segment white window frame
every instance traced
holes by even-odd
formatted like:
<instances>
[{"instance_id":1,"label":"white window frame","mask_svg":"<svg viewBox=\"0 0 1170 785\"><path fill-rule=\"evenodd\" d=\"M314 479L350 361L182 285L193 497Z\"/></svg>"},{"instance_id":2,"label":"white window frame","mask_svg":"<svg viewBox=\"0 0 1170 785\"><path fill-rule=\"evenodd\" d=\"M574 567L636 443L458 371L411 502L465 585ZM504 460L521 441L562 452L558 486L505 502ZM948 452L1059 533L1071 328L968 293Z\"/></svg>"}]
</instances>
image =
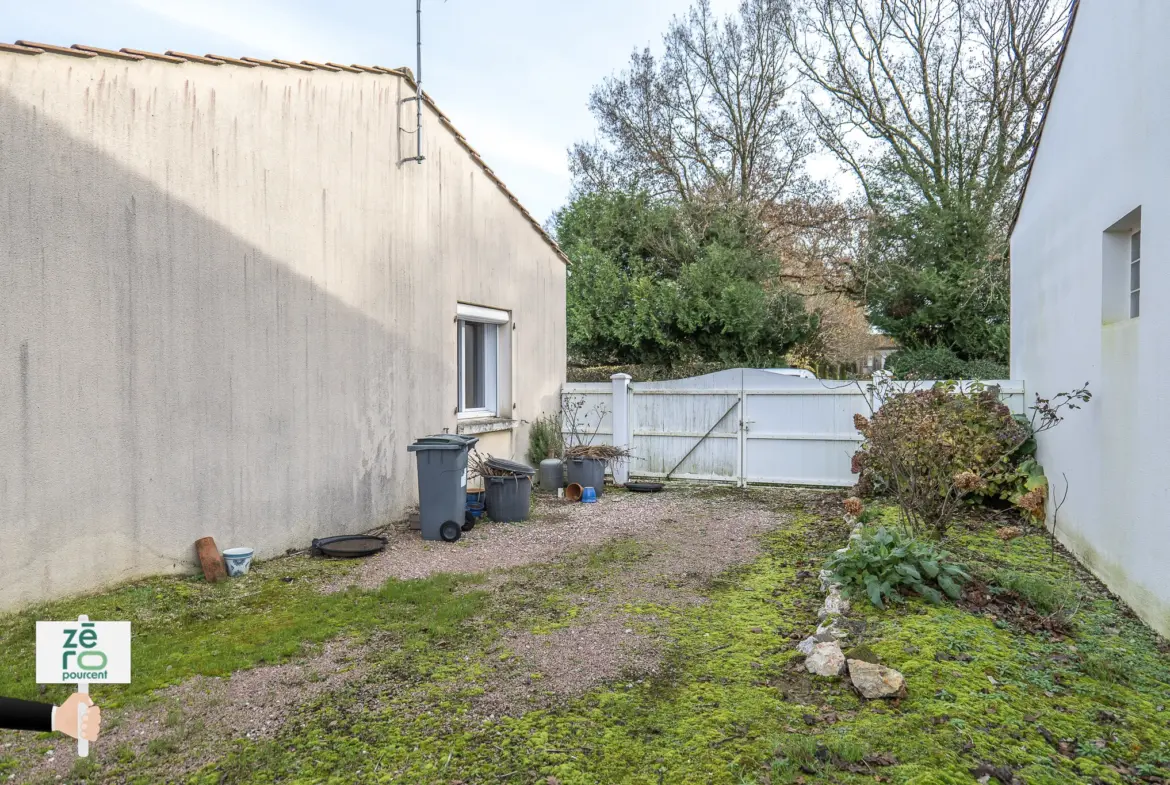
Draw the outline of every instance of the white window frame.
<instances>
[{"instance_id":1,"label":"white window frame","mask_svg":"<svg viewBox=\"0 0 1170 785\"><path fill-rule=\"evenodd\" d=\"M1140 317L1140 293L1141 247L1141 229L1139 228L1129 236L1129 262L1127 268L1127 290L1129 295L1127 304L1129 319L1135 319Z\"/></svg>"},{"instance_id":2,"label":"white window frame","mask_svg":"<svg viewBox=\"0 0 1170 785\"><path fill-rule=\"evenodd\" d=\"M501 350L501 342L510 338L507 326L510 321L510 314L506 311L474 305L459 303L457 309L457 343L458 347L457 370L457 419L491 418L499 416L501 361L504 354ZM492 329L485 331L484 342L485 406L468 409L465 404L465 375L467 346L464 337L466 323L482 324Z\"/></svg>"}]
</instances>

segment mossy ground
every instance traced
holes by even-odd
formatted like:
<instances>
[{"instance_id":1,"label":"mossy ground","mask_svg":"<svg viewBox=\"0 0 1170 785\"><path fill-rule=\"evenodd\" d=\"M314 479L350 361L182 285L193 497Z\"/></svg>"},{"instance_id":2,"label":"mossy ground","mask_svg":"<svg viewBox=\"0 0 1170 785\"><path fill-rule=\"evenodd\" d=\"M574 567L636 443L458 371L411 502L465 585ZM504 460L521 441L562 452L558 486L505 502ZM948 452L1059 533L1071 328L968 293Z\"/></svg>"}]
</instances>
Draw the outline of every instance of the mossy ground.
<instances>
[{"instance_id":1,"label":"mossy ground","mask_svg":"<svg viewBox=\"0 0 1170 785\"><path fill-rule=\"evenodd\" d=\"M518 570L493 594L455 577L390 583L378 591L320 595L314 586L321 572L340 568L294 559L260 565L249 592L242 582L211 588L189 578L143 582L108 594L0 620L0 676L0 694L32 696L31 620L118 611L136 622L134 686L102 700L109 705L150 700L150 691L194 673L220 673L294 655L303 640L391 631L394 643L371 650L374 676L301 706L272 741L238 740L185 782L199 783L646 783L874 783L974 783L977 766L1007 767L1025 783L1121 783L1170 776L1170 659L1157 638L1037 534L1002 542L991 527L960 528L947 547L985 570L1009 570L1073 589L1076 601L1071 638L1029 633L953 605L931 606L916 599L885 613L858 606L866 646L907 677L909 696L899 703L864 703L839 680L819 680L804 673L793 645L814 628L821 599L816 576L825 556L846 541L847 527L817 503L803 508L782 492L752 491L749 498L784 513L784 524L763 539L761 557L706 586L707 603L675 608L632 602L626 610L665 623L665 665L655 674L634 673L552 708L487 719L474 710L475 700L496 675L494 646L507 630L547 631L575 623L575 597L594 589L600 576L640 559L646 545L624 540L547 565ZM167 782L167 760L176 753L163 745L144 755L79 767L75 782Z\"/></svg>"}]
</instances>

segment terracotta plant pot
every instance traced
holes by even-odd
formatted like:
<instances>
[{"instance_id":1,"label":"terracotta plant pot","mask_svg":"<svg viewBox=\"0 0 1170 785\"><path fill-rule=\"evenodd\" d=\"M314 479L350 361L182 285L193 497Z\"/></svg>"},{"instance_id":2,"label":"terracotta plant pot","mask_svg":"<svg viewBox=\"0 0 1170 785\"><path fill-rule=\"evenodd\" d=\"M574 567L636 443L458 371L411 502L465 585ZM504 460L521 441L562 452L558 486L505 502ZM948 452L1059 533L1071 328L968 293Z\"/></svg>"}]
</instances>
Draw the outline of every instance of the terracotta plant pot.
<instances>
[{"instance_id":1,"label":"terracotta plant pot","mask_svg":"<svg viewBox=\"0 0 1170 785\"><path fill-rule=\"evenodd\" d=\"M577 502L581 500L583 492L583 487L577 483L570 483L565 489L565 498L570 501Z\"/></svg>"}]
</instances>

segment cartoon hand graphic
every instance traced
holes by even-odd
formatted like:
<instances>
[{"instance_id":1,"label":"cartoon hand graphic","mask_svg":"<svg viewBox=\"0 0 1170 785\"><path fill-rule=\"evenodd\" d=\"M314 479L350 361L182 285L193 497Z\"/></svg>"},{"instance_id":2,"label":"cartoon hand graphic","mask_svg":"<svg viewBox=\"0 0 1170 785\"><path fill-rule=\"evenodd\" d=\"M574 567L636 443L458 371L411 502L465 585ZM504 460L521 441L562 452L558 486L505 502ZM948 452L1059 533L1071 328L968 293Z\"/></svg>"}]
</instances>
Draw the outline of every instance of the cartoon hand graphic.
<instances>
[{"instance_id":1,"label":"cartoon hand graphic","mask_svg":"<svg viewBox=\"0 0 1170 785\"><path fill-rule=\"evenodd\" d=\"M84 693L74 693L54 712L52 723L53 729L73 738L88 741L95 741L100 733L101 717L101 709L94 705L89 695ZM79 722L79 708L82 704L87 707L84 718Z\"/></svg>"}]
</instances>

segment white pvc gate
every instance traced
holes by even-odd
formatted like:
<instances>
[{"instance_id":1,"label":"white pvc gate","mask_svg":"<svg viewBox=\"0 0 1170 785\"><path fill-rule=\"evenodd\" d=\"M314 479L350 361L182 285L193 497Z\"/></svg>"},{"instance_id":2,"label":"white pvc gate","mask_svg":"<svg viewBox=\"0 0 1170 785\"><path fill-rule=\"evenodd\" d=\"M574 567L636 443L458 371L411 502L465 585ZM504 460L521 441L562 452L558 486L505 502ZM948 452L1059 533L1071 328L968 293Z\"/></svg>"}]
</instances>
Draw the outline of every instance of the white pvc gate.
<instances>
[{"instance_id":1,"label":"white pvc gate","mask_svg":"<svg viewBox=\"0 0 1170 785\"><path fill-rule=\"evenodd\" d=\"M616 444L628 447L633 456L628 466L618 470L618 481L624 481L625 472L636 478L719 481L744 485L751 483L832 486L851 486L857 479L850 471L851 459L862 440L853 423L855 413L869 417L876 403L867 392L866 383L804 379L765 371L743 369L672 381L637 383L620 374L610 383L568 384L563 387L567 403L580 403L576 429L596 444ZM1018 414L1025 408L1023 383L1000 381L1002 399ZM914 387L928 387L934 382L918 382Z\"/></svg>"}]
</instances>

